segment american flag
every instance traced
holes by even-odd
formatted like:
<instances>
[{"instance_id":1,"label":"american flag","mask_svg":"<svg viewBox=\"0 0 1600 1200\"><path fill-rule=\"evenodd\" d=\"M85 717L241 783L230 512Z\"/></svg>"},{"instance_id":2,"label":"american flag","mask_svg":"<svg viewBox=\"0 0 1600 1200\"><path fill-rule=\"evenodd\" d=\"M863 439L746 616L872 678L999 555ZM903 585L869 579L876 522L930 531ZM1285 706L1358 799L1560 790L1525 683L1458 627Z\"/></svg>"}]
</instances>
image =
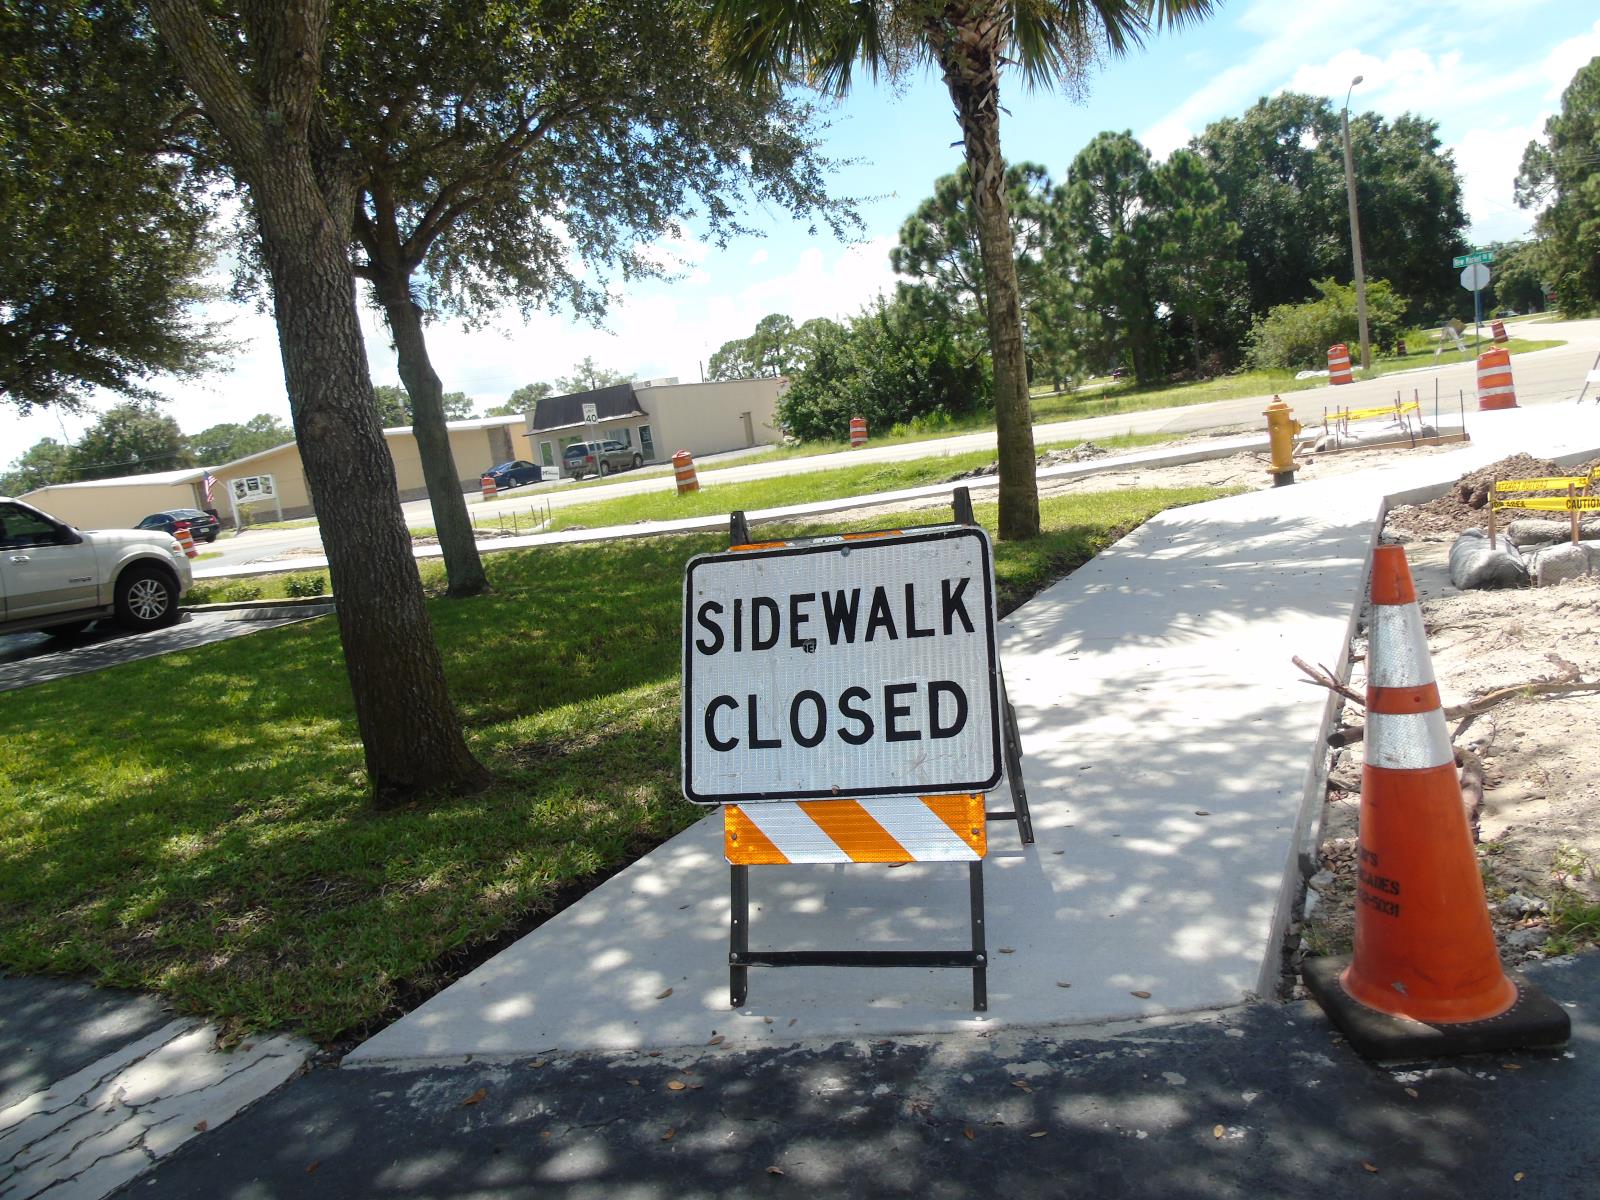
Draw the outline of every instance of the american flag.
<instances>
[{"instance_id":1,"label":"american flag","mask_svg":"<svg viewBox=\"0 0 1600 1200\"><path fill-rule=\"evenodd\" d=\"M217 483L216 479L207 469L204 473L202 481L204 496L204 503L209 506L212 502L214 489Z\"/></svg>"}]
</instances>

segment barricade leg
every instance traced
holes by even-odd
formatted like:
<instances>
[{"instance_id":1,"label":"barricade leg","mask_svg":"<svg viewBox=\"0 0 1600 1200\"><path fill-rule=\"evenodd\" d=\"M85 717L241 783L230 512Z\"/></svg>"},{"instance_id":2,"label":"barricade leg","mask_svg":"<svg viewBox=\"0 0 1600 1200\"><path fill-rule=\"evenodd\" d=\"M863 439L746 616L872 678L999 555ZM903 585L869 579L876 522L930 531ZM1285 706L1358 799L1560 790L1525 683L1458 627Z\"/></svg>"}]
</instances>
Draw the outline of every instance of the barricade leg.
<instances>
[{"instance_id":1,"label":"barricade leg","mask_svg":"<svg viewBox=\"0 0 1600 1200\"><path fill-rule=\"evenodd\" d=\"M730 868L731 923L730 928L730 1004L735 1009L743 1007L748 997L748 967L746 963L749 947L749 892L748 867L735 865Z\"/></svg>"}]
</instances>

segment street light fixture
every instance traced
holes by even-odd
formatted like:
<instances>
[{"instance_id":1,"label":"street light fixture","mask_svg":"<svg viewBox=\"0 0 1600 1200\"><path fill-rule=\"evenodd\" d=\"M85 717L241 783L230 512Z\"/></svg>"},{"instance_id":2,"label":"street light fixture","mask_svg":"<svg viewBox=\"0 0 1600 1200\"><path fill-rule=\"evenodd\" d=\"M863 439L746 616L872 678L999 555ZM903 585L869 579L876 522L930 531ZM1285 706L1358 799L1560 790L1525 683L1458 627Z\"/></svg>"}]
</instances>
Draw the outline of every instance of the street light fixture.
<instances>
[{"instance_id":1,"label":"street light fixture","mask_svg":"<svg viewBox=\"0 0 1600 1200\"><path fill-rule=\"evenodd\" d=\"M1344 162L1357 302L1361 366L1365 371L1371 368L1371 359L1363 260L1360 236L1353 159L1349 123L1349 100L1354 87L1363 81L1363 75L1356 75L1347 91L1342 117Z\"/></svg>"}]
</instances>

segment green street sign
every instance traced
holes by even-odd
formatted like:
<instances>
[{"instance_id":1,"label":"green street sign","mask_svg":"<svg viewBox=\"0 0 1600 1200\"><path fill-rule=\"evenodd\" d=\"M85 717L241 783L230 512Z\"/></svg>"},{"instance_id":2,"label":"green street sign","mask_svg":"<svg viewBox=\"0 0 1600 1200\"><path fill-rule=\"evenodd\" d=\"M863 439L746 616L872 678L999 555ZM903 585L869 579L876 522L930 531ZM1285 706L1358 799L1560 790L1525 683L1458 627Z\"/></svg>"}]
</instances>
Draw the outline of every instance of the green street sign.
<instances>
[{"instance_id":1,"label":"green street sign","mask_svg":"<svg viewBox=\"0 0 1600 1200\"><path fill-rule=\"evenodd\" d=\"M1465 255L1457 256L1453 259L1453 267L1460 268L1474 264L1494 262L1494 253L1490 251L1477 251Z\"/></svg>"}]
</instances>

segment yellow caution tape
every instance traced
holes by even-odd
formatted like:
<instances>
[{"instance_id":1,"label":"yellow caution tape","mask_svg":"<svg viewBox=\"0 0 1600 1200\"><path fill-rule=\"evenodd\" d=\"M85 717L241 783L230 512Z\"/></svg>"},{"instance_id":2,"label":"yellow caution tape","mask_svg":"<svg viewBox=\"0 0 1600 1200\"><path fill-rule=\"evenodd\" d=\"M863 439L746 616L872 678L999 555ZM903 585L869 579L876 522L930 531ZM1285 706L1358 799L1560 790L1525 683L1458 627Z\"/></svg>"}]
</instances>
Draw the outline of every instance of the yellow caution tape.
<instances>
[{"instance_id":1,"label":"yellow caution tape","mask_svg":"<svg viewBox=\"0 0 1600 1200\"><path fill-rule=\"evenodd\" d=\"M1543 497L1509 501L1494 501L1493 508L1497 511L1508 509L1519 509L1541 511L1562 511L1595 510L1600 509L1600 496L1579 496L1577 497Z\"/></svg>"},{"instance_id":2,"label":"yellow caution tape","mask_svg":"<svg viewBox=\"0 0 1600 1200\"><path fill-rule=\"evenodd\" d=\"M1570 487L1584 488L1589 482L1589 476L1581 477L1554 477L1497 481L1493 489L1498 493L1524 492L1559 489Z\"/></svg>"},{"instance_id":3,"label":"yellow caution tape","mask_svg":"<svg viewBox=\"0 0 1600 1200\"><path fill-rule=\"evenodd\" d=\"M1420 412L1420 405L1416 400L1398 405L1394 404L1362 409L1339 409L1334 412L1334 420L1351 421L1386 415L1398 415L1412 411Z\"/></svg>"}]
</instances>

